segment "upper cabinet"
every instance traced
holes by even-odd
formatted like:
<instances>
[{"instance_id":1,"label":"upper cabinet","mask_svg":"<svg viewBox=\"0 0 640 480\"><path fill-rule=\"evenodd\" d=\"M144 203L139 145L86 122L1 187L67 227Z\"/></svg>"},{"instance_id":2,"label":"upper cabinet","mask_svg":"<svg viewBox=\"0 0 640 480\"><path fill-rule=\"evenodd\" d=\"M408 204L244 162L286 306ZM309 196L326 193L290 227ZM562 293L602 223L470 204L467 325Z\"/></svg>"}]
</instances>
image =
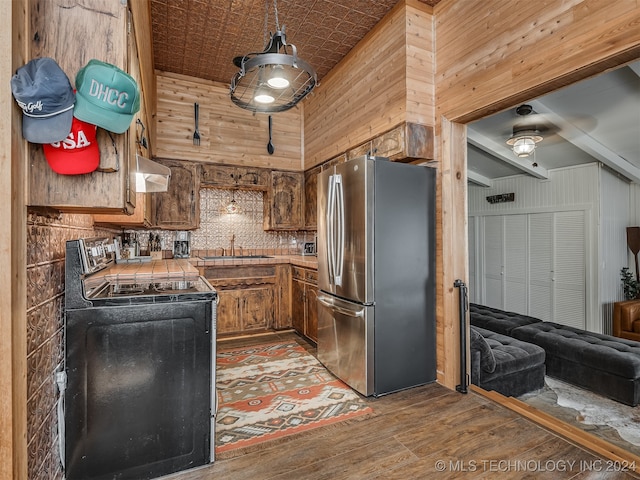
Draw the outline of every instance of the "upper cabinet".
<instances>
[{"instance_id":1,"label":"upper cabinet","mask_svg":"<svg viewBox=\"0 0 640 480\"><path fill-rule=\"evenodd\" d=\"M255 190L266 191L269 185L270 179L269 171L261 168L232 166L208 164L202 164L202 176L201 183L203 187L230 188L236 188L246 190Z\"/></svg>"},{"instance_id":2,"label":"upper cabinet","mask_svg":"<svg viewBox=\"0 0 640 480\"><path fill-rule=\"evenodd\" d=\"M304 176L302 172L279 171L273 170L270 174L270 183L264 199L264 230L299 230L303 228L303 211L302 207L303 199L303 186Z\"/></svg>"},{"instance_id":3,"label":"upper cabinet","mask_svg":"<svg viewBox=\"0 0 640 480\"><path fill-rule=\"evenodd\" d=\"M156 159L160 163L171 169L171 176L167 192L153 193L152 216L153 226L161 229L174 230L188 230L195 229L199 226L200 208L200 199L199 195L200 183L200 165L194 163L174 160Z\"/></svg>"},{"instance_id":4,"label":"upper cabinet","mask_svg":"<svg viewBox=\"0 0 640 480\"><path fill-rule=\"evenodd\" d=\"M74 86L77 72L92 58L115 65L125 71L131 72L138 61L127 2L103 1L91 8L69 8L62 2L30 1L32 25L30 58L52 57L65 72ZM132 137L135 124L135 118L131 128L123 134L113 134L99 128L97 138L100 150L100 165L98 170L89 174L77 175L61 175L52 170L45 159L41 145L29 144L29 182L28 205L53 207L63 211L86 212L121 212L132 213L136 202L135 195L130 180L130 164L136 159L131 146L136 141Z\"/></svg>"},{"instance_id":5,"label":"upper cabinet","mask_svg":"<svg viewBox=\"0 0 640 480\"><path fill-rule=\"evenodd\" d=\"M307 230L316 230L317 226L317 189L318 175L321 170L321 166L317 166L312 169L308 170L304 173L304 228Z\"/></svg>"}]
</instances>

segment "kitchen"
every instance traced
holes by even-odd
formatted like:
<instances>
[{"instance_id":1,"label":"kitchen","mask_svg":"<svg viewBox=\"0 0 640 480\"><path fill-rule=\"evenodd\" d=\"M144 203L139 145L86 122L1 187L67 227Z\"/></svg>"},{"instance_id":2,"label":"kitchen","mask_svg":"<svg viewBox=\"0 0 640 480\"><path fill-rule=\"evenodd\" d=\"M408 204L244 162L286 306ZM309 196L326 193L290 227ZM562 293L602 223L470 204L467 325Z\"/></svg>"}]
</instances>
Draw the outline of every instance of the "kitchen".
<instances>
[{"instance_id":1,"label":"kitchen","mask_svg":"<svg viewBox=\"0 0 640 480\"><path fill-rule=\"evenodd\" d=\"M438 31L438 77L429 60L411 63L411 76L391 89L384 78L374 87L381 92L393 92L399 96L381 94L370 101L360 117L336 107L337 114L330 115L332 106L341 104L341 99L329 97L332 83L339 90L344 83L355 90L361 89L371 67L366 58L367 49L348 58L349 69L335 72L304 105L304 116L298 112L298 125L304 124L304 159L306 170L386 131L385 125L398 125L404 121L436 126L434 159L438 167L439 211L448 213L438 219L438 342L438 381L449 388L454 388L458 380L457 292L448 286L457 278L466 278L465 251L449 239L464 238L465 202L455 200L465 196L464 139L463 123L547 91L637 58L640 40L632 27L639 14L634 4L623 2L614 8L601 6L588 11L581 1L568 11L558 3L546 7L543 24L550 27L555 17L564 18L563 33L577 35L575 43L599 46L573 55L568 43L562 55L552 57L547 54L556 47L555 38L546 31L532 29L530 22L539 15L534 6L523 8L527 13L509 14L499 2L492 6L493 13L502 23L491 22L494 30L488 33L481 29L482 19L491 9L468 2L442 2L435 10L425 9L428 20L423 26L427 31ZM13 323L3 321L2 338L15 340L3 348L3 363L15 366L2 377L4 399L3 422L12 427L3 430L3 444L9 447L14 462L5 462L3 468L18 472L14 478L24 478L28 454L26 442L11 439L23 437L26 430L27 396L26 392L27 361L25 321L27 292L38 292L40 298L29 299L28 308L46 303L46 286L60 284L60 261L50 243L63 231L77 239L93 232L92 222L77 217L62 227L47 229L46 224L55 222L56 214L50 211L37 218L33 235L28 242L24 226L28 224L25 203L11 201L25 196L26 174L23 170L28 146L20 143L20 119L8 93L3 101L3 122L9 122L1 130L6 137L3 162L12 162L13 168L3 164L3 169L14 173L3 177L3 216L10 227L3 232L3 259L7 265L3 284L13 287L2 292L2 311L13 311ZM12 2L3 16L8 24L2 31L7 43L15 46L13 55L3 54L3 70L9 76L30 57L24 44L30 36L19 26L28 24L27 8L21 9ZM420 101L403 92L414 91L416 78L428 79L426 100ZM38 448L41 469L44 459L53 457L51 444L44 440ZM424 9L418 2L406 2L412 7L406 23L413 24ZM36 371L43 381L49 373L31 354L31 379ZM383 121L383 115L373 115L366 121L368 112L395 111L395 118ZM252 120L260 122L252 128L263 133L267 131L267 119ZM37 281L27 283L26 264L37 274ZM25 245L34 245L35 252L28 262L23 252ZM190 98L184 105L186 117L192 119L192 102ZM52 335L51 341L32 346L33 352L56 343ZM465 38L474 38L474 48L468 53ZM610 40L605 47L600 45L600 35L607 35ZM492 54L499 48L504 49L499 62ZM45 404L36 411L50 412ZM259 144L262 152L266 144L261 138ZM281 121L291 128L297 123ZM476 62L482 67L467 68ZM439 31L445 24L447 31ZM53 328L45 322L44 328Z\"/></svg>"}]
</instances>

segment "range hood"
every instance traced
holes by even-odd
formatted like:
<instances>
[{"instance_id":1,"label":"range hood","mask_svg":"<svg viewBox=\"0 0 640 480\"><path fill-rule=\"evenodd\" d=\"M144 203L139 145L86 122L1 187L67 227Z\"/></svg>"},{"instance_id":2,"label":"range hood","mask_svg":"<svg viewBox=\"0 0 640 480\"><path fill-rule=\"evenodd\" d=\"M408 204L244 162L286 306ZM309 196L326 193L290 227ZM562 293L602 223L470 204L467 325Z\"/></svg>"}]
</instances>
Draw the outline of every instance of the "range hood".
<instances>
[{"instance_id":1,"label":"range hood","mask_svg":"<svg viewBox=\"0 0 640 480\"><path fill-rule=\"evenodd\" d=\"M170 168L148 159L140 155L136 155L136 165L134 173L135 179L135 188L136 192L166 192L168 189L168 184L171 174Z\"/></svg>"}]
</instances>

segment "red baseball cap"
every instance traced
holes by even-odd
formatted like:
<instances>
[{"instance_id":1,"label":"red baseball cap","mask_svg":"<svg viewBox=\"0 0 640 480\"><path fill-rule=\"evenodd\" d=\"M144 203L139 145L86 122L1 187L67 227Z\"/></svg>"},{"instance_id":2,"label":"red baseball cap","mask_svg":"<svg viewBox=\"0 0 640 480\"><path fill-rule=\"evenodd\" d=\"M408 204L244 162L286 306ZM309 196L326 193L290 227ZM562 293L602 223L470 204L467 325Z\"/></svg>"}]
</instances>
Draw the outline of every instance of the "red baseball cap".
<instances>
[{"instance_id":1,"label":"red baseball cap","mask_svg":"<svg viewBox=\"0 0 640 480\"><path fill-rule=\"evenodd\" d=\"M100 161L100 153L96 137L97 126L78 119L74 117L69 135L63 140L58 142L47 144L43 144L44 155L49 165L56 173L69 175L84 174L92 172L98 168Z\"/></svg>"}]
</instances>

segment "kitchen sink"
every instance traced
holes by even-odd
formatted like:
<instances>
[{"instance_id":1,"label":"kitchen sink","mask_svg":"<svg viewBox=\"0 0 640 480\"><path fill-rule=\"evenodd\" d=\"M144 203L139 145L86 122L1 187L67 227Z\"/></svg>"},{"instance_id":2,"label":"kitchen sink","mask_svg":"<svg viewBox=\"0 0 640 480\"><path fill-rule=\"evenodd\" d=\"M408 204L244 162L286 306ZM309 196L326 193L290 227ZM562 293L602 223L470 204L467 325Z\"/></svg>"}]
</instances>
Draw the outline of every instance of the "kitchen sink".
<instances>
[{"instance_id":1,"label":"kitchen sink","mask_svg":"<svg viewBox=\"0 0 640 480\"><path fill-rule=\"evenodd\" d=\"M205 256L199 257L203 260L214 260L235 259L258 259L273 258L273 256L263 255L235 255L231 256Z\"/></svg>"}]
</instances>

